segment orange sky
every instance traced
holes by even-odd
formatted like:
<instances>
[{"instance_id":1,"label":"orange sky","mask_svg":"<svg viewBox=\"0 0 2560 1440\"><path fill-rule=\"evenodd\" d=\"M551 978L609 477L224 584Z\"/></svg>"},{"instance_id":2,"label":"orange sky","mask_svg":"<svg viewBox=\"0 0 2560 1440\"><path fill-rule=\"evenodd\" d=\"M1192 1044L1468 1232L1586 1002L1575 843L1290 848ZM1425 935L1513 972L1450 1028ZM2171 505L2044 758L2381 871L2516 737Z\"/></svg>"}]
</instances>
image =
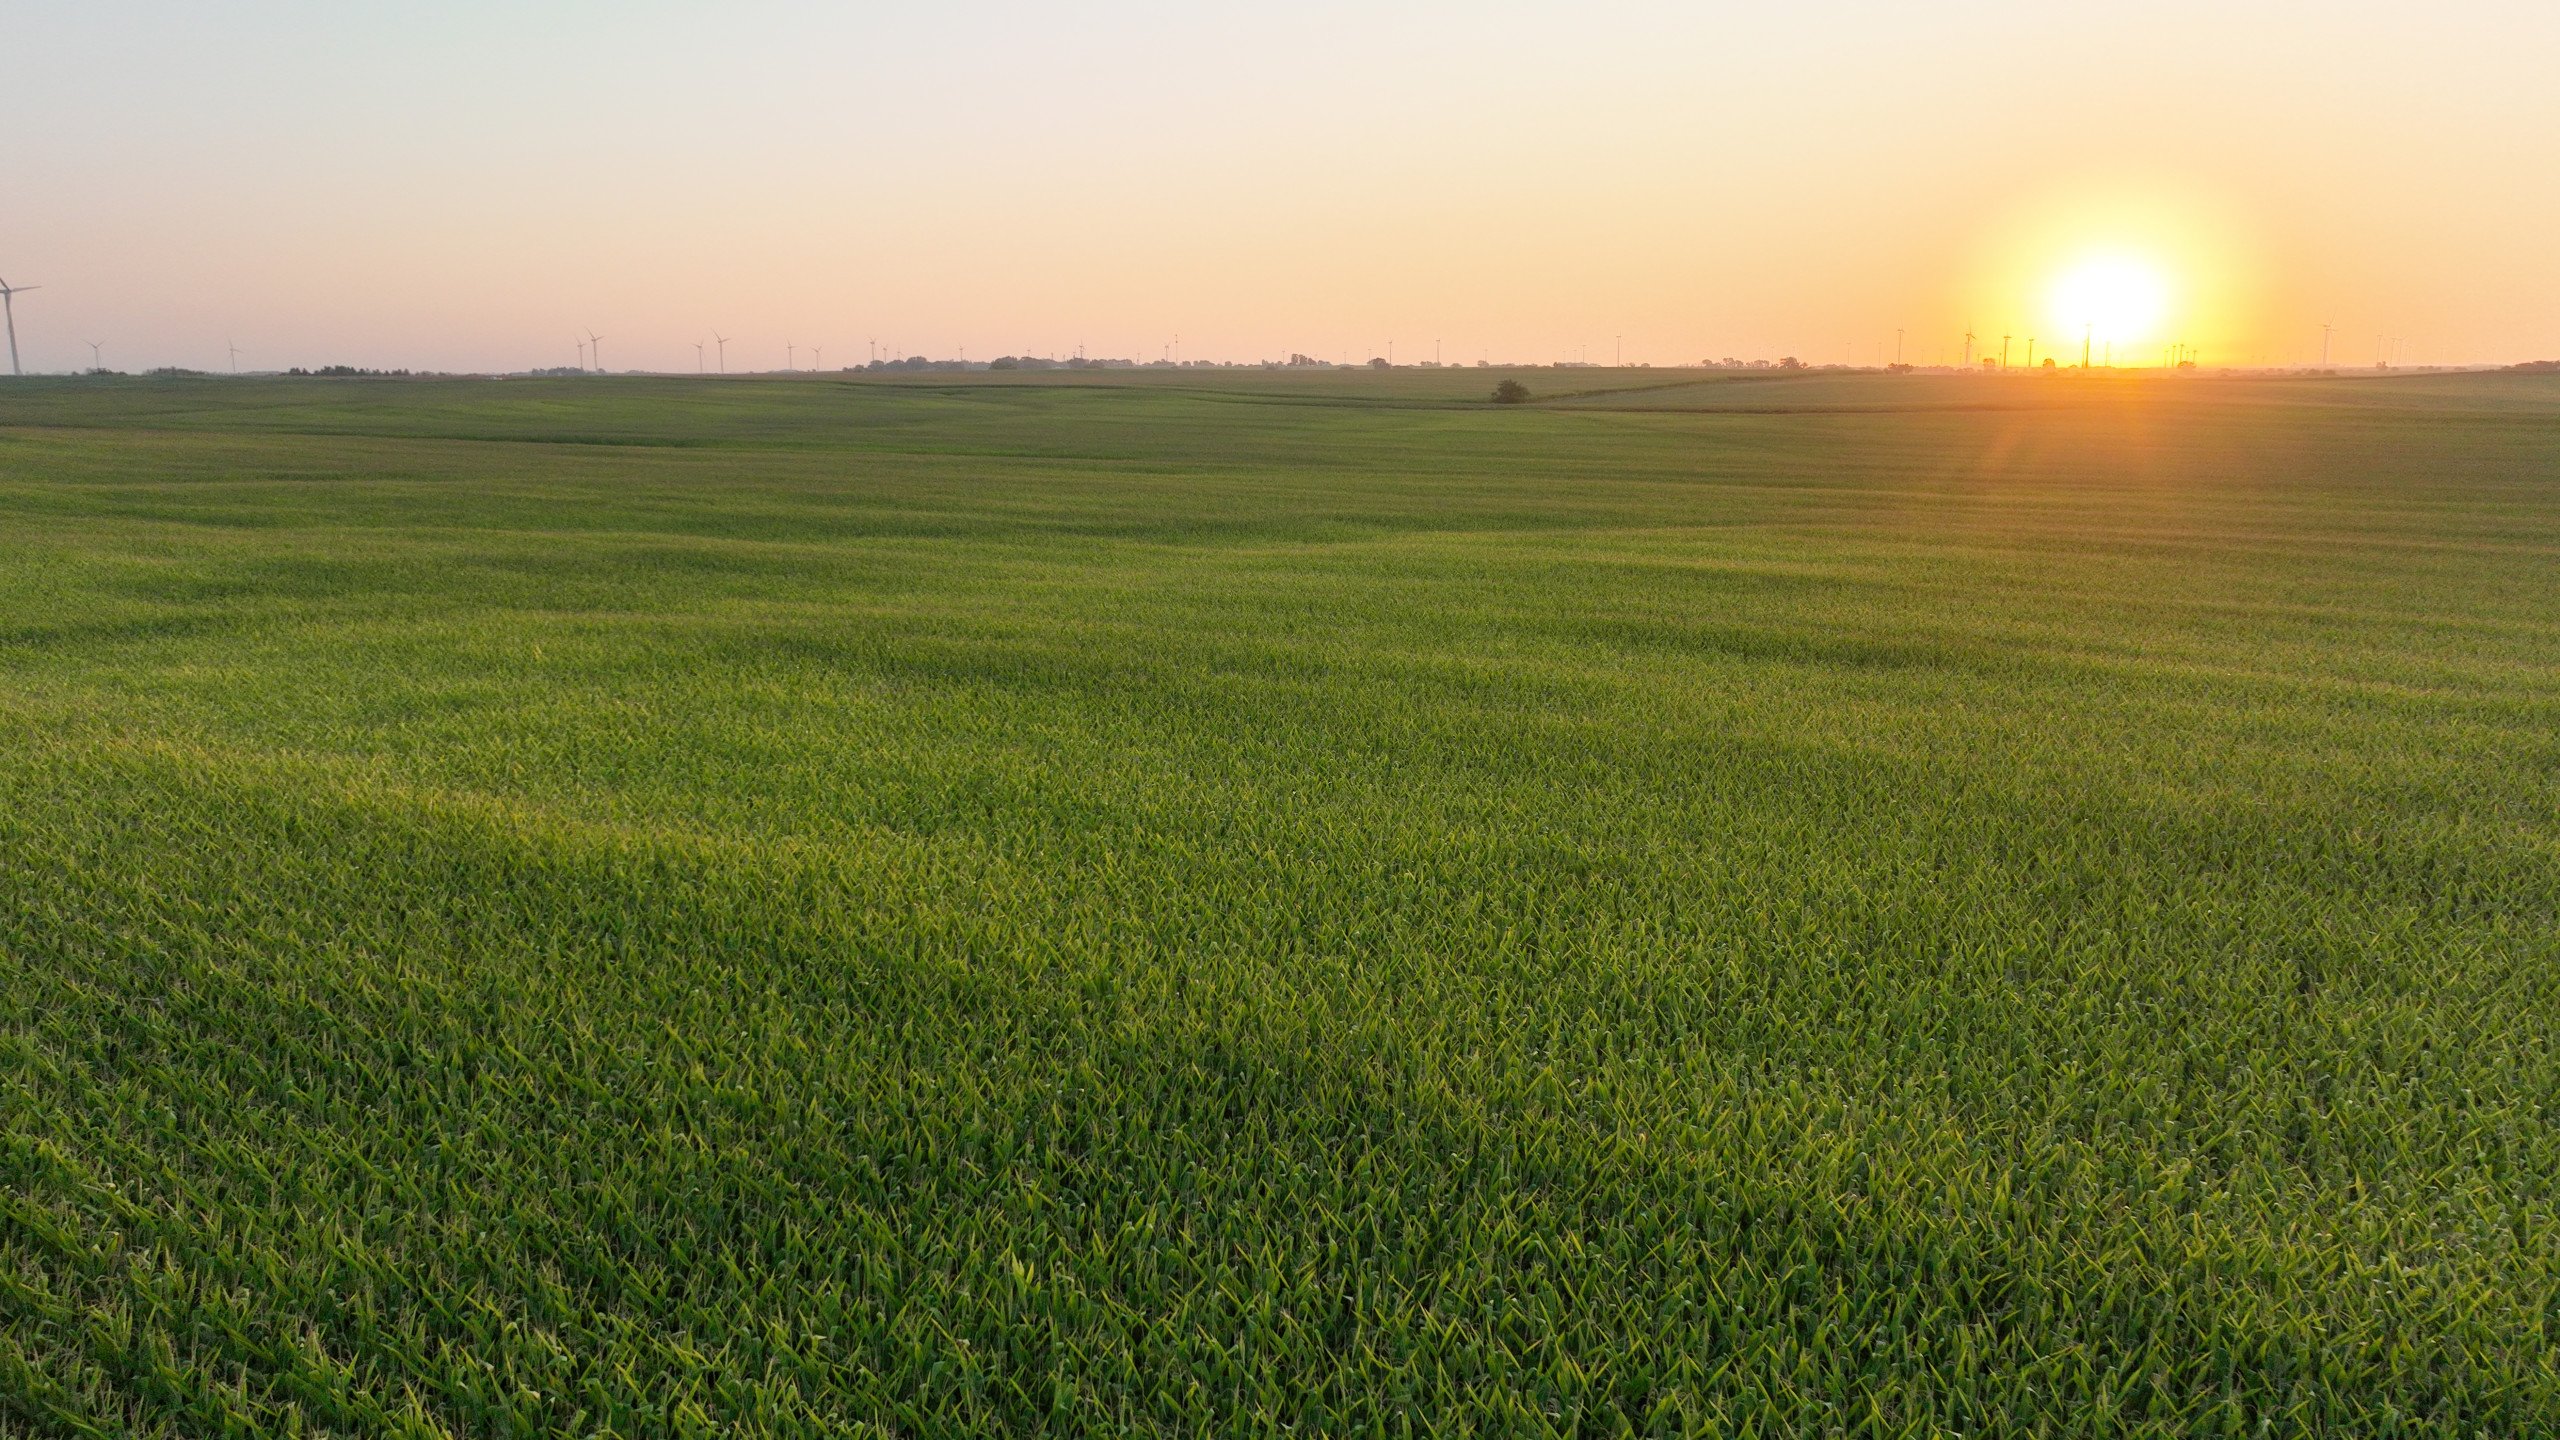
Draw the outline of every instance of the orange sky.
<instances>
[{"instance_id":1,"label":"orange sky","mask_svg":"<svg viewBox=\"0 0 2560 1440\"><path fill-rule=\"evenodd\" d=\"M2172 339L2229 363L2312 361L2330 320L2338 363L2500 361L2560 355L2560 5L1816 3L1807 5L1149 4L918 6L457 3L419 8L253 3L10 4L10 143L0 147L0 278L46 286L18 303L29 368L149 364L263 367L341 363L493 369L574 362L573 335L599 330L608 367L692 369L694 341L729 333L732 368L779 367L789 344L857 364L875 339L903 353L1072 352L1251 359L1283 355L1491 358L1689 361L1722 354L1852 361L1955 359L1964 329L2054 343L2053 282L2086 256L2131 256L2161 281L2161 323L2120 358L2154 361Z\"/></svg>"}]
</instances>

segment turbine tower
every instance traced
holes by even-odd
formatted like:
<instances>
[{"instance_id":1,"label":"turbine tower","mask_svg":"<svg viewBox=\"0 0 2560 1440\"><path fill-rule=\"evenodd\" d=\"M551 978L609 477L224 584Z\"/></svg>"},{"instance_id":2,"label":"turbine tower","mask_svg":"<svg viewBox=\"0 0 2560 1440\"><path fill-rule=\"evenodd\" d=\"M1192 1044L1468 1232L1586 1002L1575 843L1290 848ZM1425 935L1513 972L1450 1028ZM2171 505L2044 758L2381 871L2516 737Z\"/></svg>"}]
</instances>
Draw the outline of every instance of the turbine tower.
<instances>
[{"instance_id":1,"label":"turbine tower","mask_svg":"<svg viewBox=\"0 0 2560 1440\"><path fill-rule=\"evenodd\" d=\"M823 348L813 345L812 350L813 355L812 372L816 372L822 368Z\"/></svg>"},{"instance_id":2,"label":"turbine tower","mask_svg":"<svg viewBox=\"0 0 2560 1440\"><path fill-rule=\"evenodd\" d=\"M2009 360L2012 335L2004 334L2002 338L2003 342L2000 367L2003 373L2009 368Z\"/></svg>"},{"instance_id":3,"label":"turbine tower","mask_svg":"<svg viewBox=\"0 0 2560 1440\"><path fill-rule=\"evenodd\" d=\"M89 344L93 352L93 371L103 370L101 342L90 341Z\"/></svg>"},{"instance_id":4,"label":"turbine tower","mask_svg":"<svg viewBox=\"0 0 2560 1440\"><path fill-rule=\"evenodd\" d=\"M786 342L786 366L788 370L796 371L796 345L790 342Z\"/></svg>"},{"instance_id":5,"label":"turbine tower","mask_svg":"<svg viewBox=\"0 0 2560 1440\"><path fill-rule=\"evenodd\" d=\"M704 357L705 346L703 342L694 342L694 347L697 352L697 374L704 373L706 367Z\"/></svg>"},{"instance_id":6,"label":"turbine tower","mask_svg":"<svg viewBox=\"0 0 2560 1440\"><path fill-rule=\"evenodd\" d=\"M238 359L240 352L236 344L227 340L226 343L230 359L231 373L238 375Z\"/></svg>"},{"instance_id":7,"label":"turbine tower","mask_svg":"<svg viewBox=\"0 0 2560 1440\"><path fill-rule=\"evenodd\" d=\"M1963 367L1969 371L1973 366L1973 350L1977 337L1969 323L1963 338Z\"/></svg>"},{"instance_id":8,"label":"turbine tower","mask_svg":"<svg viewBox=\"0 0 2560 1440\"><path fill-rule=\"evenodd\" d=\"M719 366L719 373L725 375L725 347L729 337L721 336L715 331L714 336L715 343L718 348Z\"/></svg>"},{"instance_id":9,"label":"turbine tower","mask_svg":"<svg viewBox=\"0 0 2560 1440\"><path fill-rule=\"evenodd\" d=\"M601 364L600 351L600 337L590 330L588 334L590 348L589 356L595 370L600 374L605 373Z\"/></svg>"},{"instance_id":10,"label":"turbine tower","mask_svg":"<svg viewBox=\"0 0 2560 1440\"><path fill-rule=\"evenodd\" d=\"M24 374L20 367L18 350L14 327L14 311L13 302L15 294L35 289L41 286L9 286L4 280L0 280L0 316L5 316L13 377Z\"/></svg>"}]
</instances>

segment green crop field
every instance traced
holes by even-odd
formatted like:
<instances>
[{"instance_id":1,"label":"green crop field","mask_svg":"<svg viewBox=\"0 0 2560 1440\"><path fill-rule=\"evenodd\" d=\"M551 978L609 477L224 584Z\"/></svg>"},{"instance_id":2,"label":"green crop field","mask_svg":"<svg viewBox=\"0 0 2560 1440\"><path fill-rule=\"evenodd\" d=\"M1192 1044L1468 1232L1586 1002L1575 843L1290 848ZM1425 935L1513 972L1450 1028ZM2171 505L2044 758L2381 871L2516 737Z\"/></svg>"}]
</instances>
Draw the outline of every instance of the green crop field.
<instances>
[{"instance_id":1,"label":"green crop field","mask_svg":"<svg viewBox=\"0 0 2560 1440\"><path fill-rule=\"evenodd\" d=\"M0 1430L37 1436L2527 1435L2560 1427L2560 380L2512 375L2248 381L1527 372L1536 403L1496 408L1479 371L744 381L0 381Z\"/></svg>"}]
</instances>

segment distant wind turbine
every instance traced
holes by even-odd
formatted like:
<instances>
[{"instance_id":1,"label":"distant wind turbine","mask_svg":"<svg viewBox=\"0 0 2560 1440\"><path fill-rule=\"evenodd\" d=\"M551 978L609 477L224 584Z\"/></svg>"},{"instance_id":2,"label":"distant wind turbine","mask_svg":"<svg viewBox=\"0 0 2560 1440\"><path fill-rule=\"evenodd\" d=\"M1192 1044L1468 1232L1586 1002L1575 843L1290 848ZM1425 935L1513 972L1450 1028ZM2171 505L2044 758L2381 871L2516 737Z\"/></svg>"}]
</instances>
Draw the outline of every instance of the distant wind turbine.
<instances>
[{"instance_id":1,"label":"distant wind turbine","mask_svg":"<svg viewBox=\"0 0 2560 1440\"><path fill-rule=\"evenodd\" d=\"M722 336L713 331L715 344L718 348L719 366L719 373L725 375L725 347L729 337Z\"/></svg>"},{"instance_id":2,"label":"distant wind turbine","mask_svg":"<svg viewBox=\"0 0 2560 1440\"><path fill-rule=\"evenodd\" d=\"M812 368L813 372L821 370L823 352L822 347L812 346L813 357Z\"/></svg>"},{"instance_id":3,"label":"distant wind turbine","mask_svg":"<svg viewBox=\"0 0 2560 1440\"><path fill-rule=\"evenodd\" d=\"M236 344L227 340L226 343L230 359L231 370L234 375L238 374L238 359L241 352Z\"/></svg>"},{"instance_id":4,"label":"distant wind turbine","mask_svg":"<svg viewBox=\"0 0 2560 1440\"><path fill-rule=\"evenodd\" d=\"M786 369L796 371L796 345L790 342L786 342Z\"/></svg>"},{"instance_id":5,"label":"distant wind turbine","mask_svg":"<svg viewBox=\"0 0 2560 1440\"><path fill-rule=\"evenodd\" d=\"M0 280L0 316L5 316L13 377L24 374L20 367L18 350L14 327L14 295L42 287L38 286L22 286L12 287Z\"/></svg>"},{"instance_id":6,"label":"distant wind turbine","mask_svg":"<svg viewBox=\"0 0 2560 1440\"><path fill-rule=\"evenodd\" d=\"M601 363L600 350L600 337L590 330L588 337L590 346L589 355L594 369L600 374L606 373Z\"/></svg>"},{"instance_id":7,"label":"distant wind turbine","mask_svg":"<svg viewBox=\"0 0 2560 1440\"><path fill-rule=\"evenodd\" d=\"M103 370L101 342L90 341L89 344L93 352L93 370Z\"/></svg>"},{"instance_id":8,"label":"distant wind turbine","mask_svg":"<svg viewBox=\"0 0 2560 1440\"><path fill-rule=\"evenodd\" d=\"M577 369L582 373L588 369L587 344L584 340L573 338L577 351Z\"/></svg>"},{"instance_id":9,"label":"distant wind turbine","mask_svg":"<svg viewBox=\"0 0 2560 1440\"><path fill-rule=\"evenodd\" d=\"M705 346L703 342L694 342L694 347L697 352L697 373L702 374L706 368L704 357Z\"/></svg>"}]
</instances>

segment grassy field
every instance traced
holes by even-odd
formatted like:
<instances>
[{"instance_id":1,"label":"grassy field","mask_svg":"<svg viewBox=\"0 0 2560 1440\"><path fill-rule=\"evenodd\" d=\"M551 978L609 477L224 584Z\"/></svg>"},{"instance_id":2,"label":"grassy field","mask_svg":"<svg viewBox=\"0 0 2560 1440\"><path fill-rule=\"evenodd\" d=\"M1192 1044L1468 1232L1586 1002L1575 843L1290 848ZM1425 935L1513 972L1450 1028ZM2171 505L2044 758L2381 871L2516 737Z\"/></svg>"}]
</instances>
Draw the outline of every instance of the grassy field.
<instances>
[{"instance_id":1,"label":"grassy field","mask_svg":"<svg viewBox=\"0 0 2560 1440\"><path fill-rule=\"evenodd\" d=\"M901 381L17 382L0 389L0 1427L37 1435L2531 1435L2560 1419L2560 379L2122 380L1531 374L1539 404L1492 408L1479 372Z\"/></svg>"}]
</instances>

